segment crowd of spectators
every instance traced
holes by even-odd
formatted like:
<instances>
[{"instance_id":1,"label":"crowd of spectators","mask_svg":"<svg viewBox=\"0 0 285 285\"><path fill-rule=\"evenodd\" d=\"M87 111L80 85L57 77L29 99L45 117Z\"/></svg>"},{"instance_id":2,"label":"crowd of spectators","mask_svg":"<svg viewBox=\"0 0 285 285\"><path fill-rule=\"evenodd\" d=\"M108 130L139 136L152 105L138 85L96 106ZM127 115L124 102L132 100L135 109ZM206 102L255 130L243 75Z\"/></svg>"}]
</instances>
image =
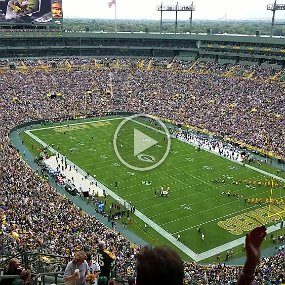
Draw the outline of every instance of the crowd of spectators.
<instances>
[{"instance_id":1,"label":"crowd of spectators","mask_svg":"<svg viewBox=\"0 0 285 285\"><path fill-rule=\"evenodd\" d=\"M9 135L10 129L22 123L42 119L65 120L76 114L80 116L105 113L111 110L129 111L157 115L178 123L191 125L221 136L225 136L274 153L284 157L285 147L282 139L285 135L285 93L281 84L248 80L238 77L221 76L225 73L225 67L212 64L210 73L196 73L190 63L175 62L176 69L170 68L158 69L151 66L151 62L143 65L140 60L101 60L97 62L77 59L54 59L33 61L16 61L16 65L29 66L28 70L0 70L0 109L1 113L0 128L0 200L1 205L0 212L2 223L1 236L9 235L14 231L19 233L17 240L9 249L12 254L20 248L61 255L73 254L75 249L95 248L99 240L105 240L107 247L114 247L117 260L117 274L123 276L132 274L135 267L135 256L137 248L116 231L108 228L60 195L45 181L30 169L16 149L10 144ZM204 284L207 279L208 284L234 284L240 268L217 263L207 267L188 262L185 266L185 280L191 284ZM269 284L266 280L274 280L278 285L284 266L284 249L274 257L263 259L256 273L257 284ZM46 96L51 93L61 94L60 98L51 99ZM79 66L86 63L90 68L70 68L70 66ZM2 61L0 66L6 66L10 62ZM255 70L262 76L263 70L259 68ZM49 62L56 62L60 68L53 66ZM101 64L102 68L98 68L97 64ZM197 65L197 71L202 66Z\"/></svg>"},{"instance_id":2,"label":"crowd of spectators","mask_svg":"<svg viewBox=\"0 0 285 285\"><path fill-rule=\"evenodd\" d=\"M214 263L208 266L202 266L198 264L193 262L194 263L185 263L185 280L187 280L188 284L236 284L237 280L242 268L241 266L232 266L226 265L221 262ZM253 284L264 284L268 285L275 284L283 284L285 279L284 272L285 249L280 249L276 255L271 257L263 257L261 261L256 270L255 277Z\"/></svg>"}]
</instances>

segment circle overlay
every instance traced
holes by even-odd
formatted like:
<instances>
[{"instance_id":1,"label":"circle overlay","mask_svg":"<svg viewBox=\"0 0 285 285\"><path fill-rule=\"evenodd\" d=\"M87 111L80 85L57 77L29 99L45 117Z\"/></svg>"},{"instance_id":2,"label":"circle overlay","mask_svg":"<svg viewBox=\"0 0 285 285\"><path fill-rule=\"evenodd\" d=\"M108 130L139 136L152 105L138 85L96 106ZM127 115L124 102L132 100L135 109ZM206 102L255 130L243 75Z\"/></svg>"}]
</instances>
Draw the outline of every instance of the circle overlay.
<instances>
[{"instance_id":1,"label":"circle overlay","mask_svg":"<svg viewBox=\"0 0 285 285\"><path fill-rule=\"evenodd\" d=\"M167 157L169 153L171 145L171 137L169 132L167 128L163 122L159 119L153 116L145 114L136 114L125 118L119 125L116 129L113 139L113 144L114 150L118 159L120 160L120 162L129 168L133 170L140 171L146 171L151 170L157 167L164 162L164 161ZM130 121L134 121L135 118L141 118L139 117L145 118L149 118L156 121L162 128L167 137L167 147L165 152L162 158L153 165L152 166L144 167L138 167L130 164L126 161L123 159L118 150L117 144L117 140L119 133L120 129L122 128L124 124ZM151 126L144 125L148 128L153 129ZM163 131L156 130L155 128L155 131L161 132ZM138 123L141 124L143 123Z\"/></svg>"}]
</instances>

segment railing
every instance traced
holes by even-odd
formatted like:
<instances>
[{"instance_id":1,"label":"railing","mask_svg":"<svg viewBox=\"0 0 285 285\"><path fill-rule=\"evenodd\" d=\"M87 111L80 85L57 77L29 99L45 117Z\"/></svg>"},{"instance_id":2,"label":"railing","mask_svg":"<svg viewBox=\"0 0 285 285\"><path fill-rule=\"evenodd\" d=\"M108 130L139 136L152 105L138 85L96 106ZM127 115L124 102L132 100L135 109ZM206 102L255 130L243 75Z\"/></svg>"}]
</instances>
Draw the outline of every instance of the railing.
<instances>
[{"instance_id":1,"label":"railing","mask_svg":"<svg viewBox=\"0 0 285 285\"><path fill-rule=\"evenodd\" d=\"M52 284L60 285L64 284L64 281L63 276L64 272L47 272L43 273L40 273L36 275L32 278L33 284L41 285Z\"/></svg>"},{"instance_id":2,"label":"railing","mask_svg":"<svg viewBox=\"0 0 285 285\"><path fill-rule=\"evenodd\" d=\"M33 276L32 275L31 284L34 285L65 285L63 277L64 272L43 272L45 273L40 273ZM19 275L0 275L0 282L5 279L15 279L19 278ZM121 282L119 284L127 285L128 284L127 280L117 279L116 278L114 279ZM1 272L1 268L0 270Z\"/></svg>"},{"instance_id":3,"label":"railing","mask_svg":"<svg viewBox=\"0 0 285 285\"><path fill-rule=\"evenodd\" d=\"M70 256L65 256L49 254L38 252L24 251L16 253L18 254L2 257L2 261L0 263L0 270L4 271L4 269L8 263L11 258L15 258L20 259L24 268L30 269L33 277L33 283L40 284L51 284L53 283L58 284L58 282L63 283L63 273L65 268L67 264L70 260ZM0 275L0 281L4 278L14 278L20 276Z\"/></svg>"},{"instance_id":4,"label":"railing","mask_svg":"<svg viewBox=\"0 0 285 285\"><path fill-rule=\"evenodd\" d=\"M33 276L32 275L31 284L43 285L50 284L63 285L64 283L63 276L63 272L47 272L43 273L40 273ZM19 278L19 275L0 275L0 283L2 280L9 279L15 279Z\"/></svg>"}]
</instances>

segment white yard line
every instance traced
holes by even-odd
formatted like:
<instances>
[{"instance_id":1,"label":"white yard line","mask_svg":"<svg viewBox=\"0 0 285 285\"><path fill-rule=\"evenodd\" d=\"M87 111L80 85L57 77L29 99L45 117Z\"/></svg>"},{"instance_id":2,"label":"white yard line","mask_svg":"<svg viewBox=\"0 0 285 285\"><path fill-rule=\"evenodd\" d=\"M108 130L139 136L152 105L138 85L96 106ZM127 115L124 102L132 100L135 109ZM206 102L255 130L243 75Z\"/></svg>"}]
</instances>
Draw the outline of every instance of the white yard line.
<instances>
[{"instance_id":1,"label":"white yard line","mask_svg":"<svg viewBox=\"0 0 285 285\"><path fill-rule=\"evenodd\" d=\"M280 181L285 182L285 178L284 180L283 178L265 171L244 163L236 160L233 160L227 157L221 155L216 152L203 147L200 148L202 149L217 156L221 157L230 161L238 164L241 166L243 166L260 173L264 175L266 175L276 179ZM177 138L178 140L187 144L191 144L192 146L196 146L196 145L192 143L179 138Z\"/></svg>"},{"instance_id":2,"label":"white yard line","mask_svg":"<svg viewBox=\"0 0 285 285\"><path fill-rule=\"evenodd\" d=\"M214 256L218 254L227 250L229 250L237 246L244 244L245 240L245 236L230 242L214 248L204 252L198 255L199 261L203 260L212 256ZM266 230L267 234L269 234L279 229L280 229L280 224L282 223L278 223L267 228ZM206 238L207 240L207 237Z\"/></svg>"},{"instance_id":3,"label":"white yard line","mask_svg":"<svg viewBox=\"0 0 285 285\"><path fill-rule=\"evenodd\" d=\"M182 251L196 262L198 262L210 257L214 256L220 253L244 243L244 237L234 240L230 242L203 252L199 254L195 252L176 239L174 236L165 230L138 210L135 210L134 214L149 226L155 230L159 233L170 242ZM48 150L55 154L58 152L49 146L35 135L31 133L31 131L47 129L63 127L68 125L64 125L62 126L58 126L35 129L30 131L26 129L25 133L31 137L43 146L48 148ZM106 191L106 193L119 202L123 205L130 209L131 206L128 201L123 199L104 185L98 181L98 186ZM285 182L285 179L248 165L244 166L268 176L273 177L282 181ZM153 127L137 121L133 120L132 121L150 129L152 129L158 132L165 134L166 133ZM271 226L267 229L267 233L273 232L280 228L280 224ZM93 123L94 121L80 123L70 124L69 126L89 123ZM106 121L122 119L123 118L112 118L114 119L100 120L101 121ZM236 161L223 157L229 160L239 164L240 165L244 165L240 162ZM205 150L216 155L220 156L220 155L212 151L202 148ZM71 161L67 160L68 164L74 165ZM79 170L85 173L84 171L76 166ZM182 142L191 144L191 143L180 140ZM171 136L177 138L175 136Z\"/></svg>"},{"instance_id":4,"label":"white yard line","mask_svg":"<svg viewBox=\"0 0 285 285\"><path fill-rule=\"evenodd\" d=\"M227 157L219 155L217 152L213 151L203 147L200 148L202 149L217 156L221 157L230 161L246 167L260 173L271 177L283 182L285 182L285 179L276 175L270 173L252 166L247 164L243 164L242 162L235 160L233 160ZM166 133L153 127L137 121L136 121L132 119L130 120L132 121L146 127L154 130L157 132L165 134ZM175 136L171 135L171 137L175 138L178 140L187 144L189 144L196 147L196 145L191 142L186 141Z\"/></svg>"},{"instance_id":5,"label":"white yard line","mask_svg":"<svg viewBox=\"0 0 285 285\"><path fill-rule=\"evenodd\" d=\"M140 122L133 119L130 119L130 121L132 121L138 124L153 130L160 133L167 135L167 133L163 131L157 129L153 127ZM173 135L172 137L174 137Z\"/></svg>"}]
</instances>

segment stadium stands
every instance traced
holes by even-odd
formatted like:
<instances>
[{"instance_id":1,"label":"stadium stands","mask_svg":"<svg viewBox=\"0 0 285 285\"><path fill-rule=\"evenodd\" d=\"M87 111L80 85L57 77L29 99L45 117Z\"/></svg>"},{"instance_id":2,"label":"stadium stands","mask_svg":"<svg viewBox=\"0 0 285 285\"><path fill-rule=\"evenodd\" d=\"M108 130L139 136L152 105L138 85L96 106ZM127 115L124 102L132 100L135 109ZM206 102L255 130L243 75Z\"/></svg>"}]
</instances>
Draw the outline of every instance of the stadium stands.
<instances>
[{"instance_id":1,"label":"stadium stands","mask_svg":"<svg viewBox=\"0 0 285 285\"><path fill-rule=\"evenodd\" d=\"M245 74L249 74L248 70L239 71L240 67L232 66L222 66L214 63L197 64L176 60L169 69L161 66L158 59L150 69L147 64L138 69L139 59L102 60L60 59L41 60L13 61L16 66L15 70L10 69L8 61L0 61L0 108L1 112L0 129L0 193L2 224L2 235L9 235L14 231L20 233L15 242L9 249L12 254L17 252L19 248L55 254L64 255L69 250L95 247L99 240L104 240L108 246L115 245L117 261L117 275L126 278L134 273L135 263L135 255L138 249L116 231L109 229L61 196L45 181L32 171L15 148L10 144L9 131L19 124L36 120L63 120L78 116L91 115L116 110L153 114L180 124L190 125L200 129L256 148L284 159L285 147L283 140L285 136L285 96L282 81L268 80L278 74L274 71L257 67L250 67L251 76L245 79ZM206 267L193 263L185 263L185 280L190 284L219 284L234 284L239 273L239 267L227 266L221 263ZM284 248L281 248L276 256L269 258L263 258L256 273L256 284L280 284L284 278ZM113 78L112 92L107 94L110 71ZM52 99L46 96L50 93L62 94ZM92 98L85 98L88 91L93 94ZM86 108L84 100L91 100ZM56 67L52 67L52 62L57 62Z\"/></svg>"},{"instance_id":2,"label":"stadium stands","mask_svg":"<svg viewBox=\"0 0 285 285\"><path fill-rule=\"evenodd\" d=\"M0 58L55 57L124 57L158 57L170 59L176 57L188 60L195 60L228 64L258 65L264 67L272 67L279 70L285 67L284 46L284 39L280 37L259 36L255 37L243 35L225 35L185 34L142 33L128 32L124 33L88 32L80 32L57 30L51 30L47 31L35 30L0 30Z\"/></svg>"}]
</instances>

